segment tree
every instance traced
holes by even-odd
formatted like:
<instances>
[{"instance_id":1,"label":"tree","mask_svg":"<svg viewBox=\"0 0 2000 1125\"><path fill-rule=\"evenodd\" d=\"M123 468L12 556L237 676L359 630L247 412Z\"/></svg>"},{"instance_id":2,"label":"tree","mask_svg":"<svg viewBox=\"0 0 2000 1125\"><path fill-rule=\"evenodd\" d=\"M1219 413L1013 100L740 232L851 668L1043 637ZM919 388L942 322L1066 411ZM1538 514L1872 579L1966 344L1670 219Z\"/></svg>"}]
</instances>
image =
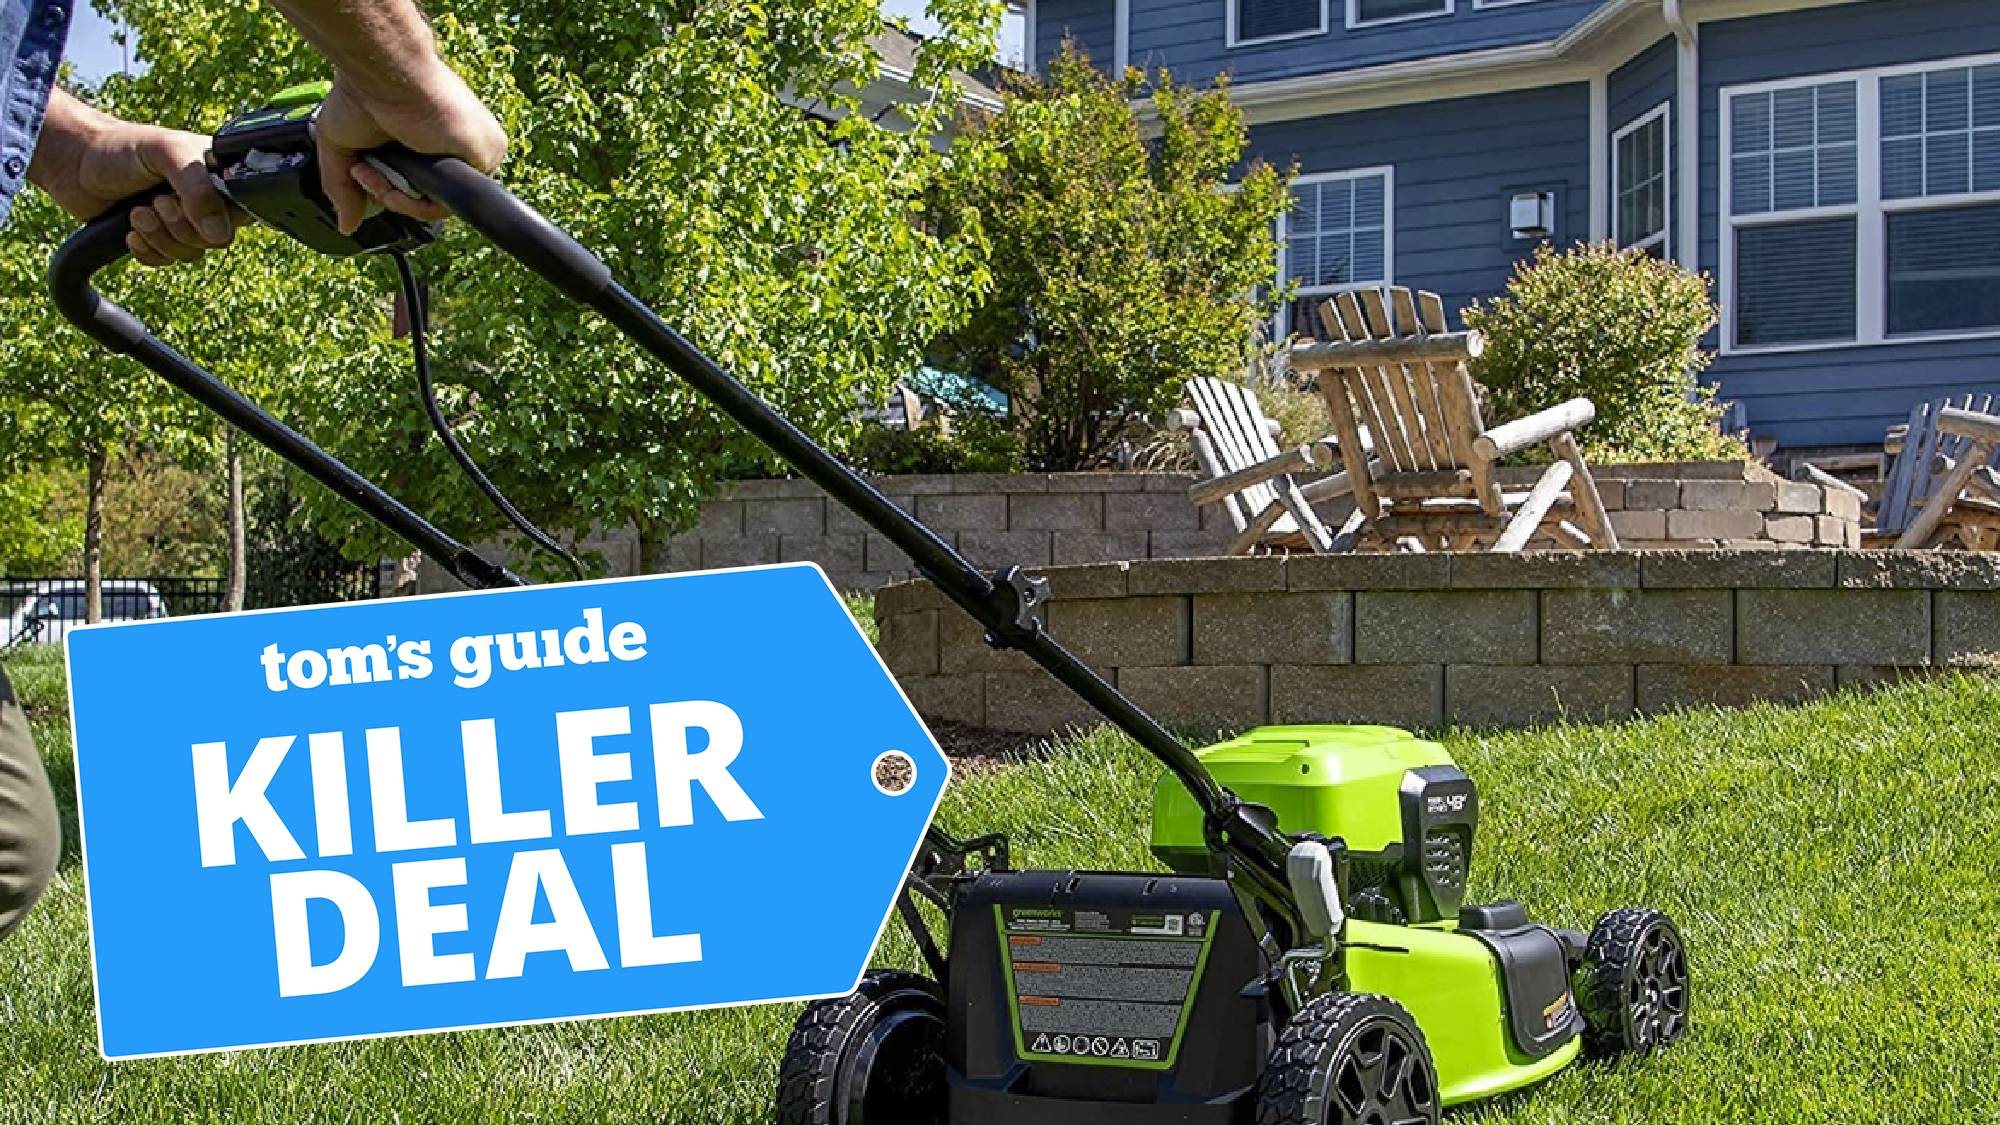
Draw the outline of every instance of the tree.
<instances>
[{"instance_id":1,"label":"tree","mask_svg":"<svg viewBox=\"0 0 2000 1125\"><path fill-rule=\"evenodd\" d=\"M998 26L995 0L935 0L946 34L926 43L919 80L940 93L907 113L918 128L902 135L852 113L829 123L801 106L840 116L877 65L864 40L880 27L875 0L776 0L766 3L454 0L432 6L442 48L501 116L513 139L508 186L605 256L628 287L812 434L840 445L852 431L852 403L918 366L924 342L961 319L987 283L978 224L954 222L945 234L914 222L923 193L949 159L927 142L952 109L947 71L974 63ZM637 525L646 569L663 569L663 544L721 479L769 462L747 437L607 327L458 226L419 260L434 303L436 377L447 416L502 489L539 523L580 536L595 527ZM386 263L331 263L281 245L268 248L280 268L229 265L205 300L267 388L266 403L457 535L475 541L505 528L433 441L412 393L406 346L391 340L383 302L392 285ZM258 0L112 0L111 11L135 29L148 72L110 85L120 107L212 128L224 113L327 68ZM405 551L323 489L305 491L307 517L357 559ZM203 309L162 308L179 339ZM228 345L204 339L196 358L214 361ZM297 348L245 341L254 332L272 332Z\"/></svg>"},{"instance_id":2,"label":"tree","mask_svg":"<svg viewBox=\"0 0 2000 1125\"><path fill-rule=\"evenodd\" d=\"M12 423L0 436L0 467L78 466L86 478L83 565L90 606L98 605L110 468L131 454L158 454L204 474L216 468L223 439L217 421L130 359L112 355L61 321L47 299L44 276L49 255L77 224L37 192L18 199L6 240L0 242L0 406ZM373 283L334 268L338 264L297 253L285 240L267 231L245 230L238 248L200 263L166 270L129 270L102 280L133 312L251 397L276 398L279 386L302 398L310 373L337 367L345 356L388 351L386 313ZM136 85L115 83L96 100L130 116L146 117Z\"/></svg>"},{"instance_id":3,"label":"tree","mask_svg":"<svg viewBox=\"0 0 2000 1125\"><path fill-rule=\"evenodd\" d=\"M128 361L110 356L78 333L57 327L42 277L49 249L73 224L46 198L36 195L18 200L6 243L0 247L0 345L0 411L10 422L0 434L0 465L12 471L51 466L82 466L86 476L83 559L88 621L100 618L105 499L110 467L126 452L156 449L184 455L208 428L196 410Z\"/></svg>"},{"instance_id":4,"label":"tree","mask_svg":"<svg viewBox=\"0 0 2000 1125\"><path fill-rule=\"evenodd\" d=\"M1009 393L1032 467L1052 471L1100 466L1136 420L1170 408L1189 377L1228 374L1244 366L1262 324L1269 320L1276 259L1275 220L1289 204L1285 175L1260 162L1232 183L1245 150L1246 127L1222 83L1204 90L1178 85L1163 71L1147 91L1138 73L1108 79L1071 44L1051 65L1047 81L1013 81L1005 111L973 127L940 194L944 217L976 214L991 243L992 293L965 327L942 334L935 347L938 366L978 378ZM1133 97L1148 97L1155 137L1131 106Z\"/></svg>"}]
</instances>

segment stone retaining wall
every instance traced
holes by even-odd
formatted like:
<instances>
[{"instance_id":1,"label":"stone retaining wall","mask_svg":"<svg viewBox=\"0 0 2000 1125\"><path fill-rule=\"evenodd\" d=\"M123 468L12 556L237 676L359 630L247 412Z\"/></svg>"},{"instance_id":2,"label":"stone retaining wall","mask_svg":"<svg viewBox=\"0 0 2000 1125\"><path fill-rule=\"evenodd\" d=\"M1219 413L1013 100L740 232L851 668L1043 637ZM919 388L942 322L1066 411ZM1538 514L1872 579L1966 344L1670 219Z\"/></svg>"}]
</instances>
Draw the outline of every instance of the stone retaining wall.
<instances>
[{"instance_id":1,"label":"stone retaining wall","mask_svg":"<svg viewBox=\"0 0 2000 1125\"><path fill-rule=\"evenodd\" d=\"M1049 627L1057 638L1161 718L1217 730L1289 722L1379 722L1408 727L1531 725L1560 718L1597 719L1690 706L1798 700L1847 686L1866 686L1936 669L1989 663L2000 651L2000 559L1982 555L1841 551L1785 552L1700 551L1197 559L1053 569ZM994 729L1042 733L1096 721L1070 694L1018 654L988 649L978 627L924 582L880 590L877 607L882 653L919 709L929 718Z\"/></svg>"},{"instance_id":2,"label":"stone retaining wall","mask_svg":"<svg viewBox=\"0 0 2000 1125\"><path fill-rule=\"evenodd\" d=\"M983 567L1072 565L1116 561L1205 557L1223 554L1235 534L1220 506L1193 507L1185 493L1194 478L1182 473L1077 473L883 477L875 485ZM1635 548L1720 546L1758 548L1859 545L1859 507L1850 495L1779 479L1755 464L1715 463L1603 467L1596 470L1605 504L1622 539ZM743 481L703 507L698 526L668 543L667 557L673 570L709 569L789 561L816 561L841 588L872 589L914 577L908 559L805 480ZM637 537L629 530L592 539L585 545L606 555L613 577L639 573ZM421 578L425 592L454 588L453 581L431 566ZM1533 483L1536 469L1508 469L1502 483L1524 489ZM1336 523L1346 513L1332 505L1323 514Z\"/></svg>"}]
</instances>

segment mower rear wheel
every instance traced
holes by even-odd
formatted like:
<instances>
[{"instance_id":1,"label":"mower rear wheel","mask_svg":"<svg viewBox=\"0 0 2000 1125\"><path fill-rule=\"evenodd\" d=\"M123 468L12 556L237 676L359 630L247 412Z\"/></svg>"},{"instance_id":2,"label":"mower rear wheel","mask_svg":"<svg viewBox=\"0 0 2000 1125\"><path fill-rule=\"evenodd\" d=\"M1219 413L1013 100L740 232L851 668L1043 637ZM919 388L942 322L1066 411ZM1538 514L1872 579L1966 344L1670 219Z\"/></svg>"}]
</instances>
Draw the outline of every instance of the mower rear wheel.
<instances>
[{"instance_id":1,"label":"mower rear wheel","mask_svg":"<svg viewBox=\"0 0 2000 1125\"><path fill-rule=\"evenodd\" d=\"M1335 992L1312 999L1287 1023L1268 1060L1256 1096L1256 1125L1438 1125L1441 1110L1435 1067L1422 1033L1403 1006L1381 995Z\"/></svg>"},{"instance_id":2,"label":"mower rear wheel","mask_svg":"<svg viewBox=\"0 0 2000 1125\"><path fill-rule=\"evenodd\" d=\"M940 988L927 977L903 971L872 970L851 996L815 1002L799 1016L781 1062L776 1119L779 1125L943 1125L946 1113L946 1085L944 1068L945 1008Z\"/></svg>"},{"instance_id":3,"label":"mower rear wheel","mask_svg":"<svg viewBox=\"0 0 2000 1125\"><path fill-rule=\"evenodd\" d=\"M1625 1054L1644 1055L1679 1040L1687 1031L1689 972L1684 942L1674 922L1663 912L1644 908L1625 908L1608 913L1597 923L1588 945L1576 992L1586 1020L1585 1046L1590 1055L1602 1059Z\"/></svg>"}]
</instances>

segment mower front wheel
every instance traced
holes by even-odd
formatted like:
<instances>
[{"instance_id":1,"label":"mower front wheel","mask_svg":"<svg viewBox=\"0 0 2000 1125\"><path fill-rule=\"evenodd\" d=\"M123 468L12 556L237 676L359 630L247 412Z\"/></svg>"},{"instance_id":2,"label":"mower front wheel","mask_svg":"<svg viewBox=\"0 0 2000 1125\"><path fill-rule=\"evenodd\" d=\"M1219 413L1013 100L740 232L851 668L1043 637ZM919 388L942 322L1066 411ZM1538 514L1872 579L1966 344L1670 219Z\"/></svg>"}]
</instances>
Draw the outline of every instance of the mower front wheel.
<instances>
[{"instance_id":1,"label":"mower front wheel","mask_svg":"<svg viewBox=\"0 0 2000 1125\"><path fill-rule=\"evenodd\" d=\"M781 1062L776 1118L778 1125L943 1125L946 1113L946 1085L944 1069L945 1005L938 985L926 977L903 971L872 970L852 995L813 1003L799 1016Z\"/></svg>"},{"instance_id":2,"label":"mower front wheel","mask_svg":"<svg viewBox=\"0 0 2000 1125\"><path fill-rule=\"evenodd\" d=\"M1434 1064L1421 1032L1404 1007L1383 996L1357 993L1332 993L1313 998L1288 1022L1271 1053L1257 1091L1255 1125L1438 1125L1441 1108Z\"/></svg>"},{"instance_id":3,"label":"mower front wheel","mask_svg":"<svg viewBox=\"0 0 2000 1125\"><path fill-rule=\"evenodd\" d=\"M1586 1052L1599 1059L1628 1054L1643 1056L1677 1041L1687 1031L1689 971L1685 945L1677 926L1666 913L1646 908L1626 908L1610 912L1599 921L1590 938L1576 991L1586 1022Z\"/></svg>"}]
</instances>

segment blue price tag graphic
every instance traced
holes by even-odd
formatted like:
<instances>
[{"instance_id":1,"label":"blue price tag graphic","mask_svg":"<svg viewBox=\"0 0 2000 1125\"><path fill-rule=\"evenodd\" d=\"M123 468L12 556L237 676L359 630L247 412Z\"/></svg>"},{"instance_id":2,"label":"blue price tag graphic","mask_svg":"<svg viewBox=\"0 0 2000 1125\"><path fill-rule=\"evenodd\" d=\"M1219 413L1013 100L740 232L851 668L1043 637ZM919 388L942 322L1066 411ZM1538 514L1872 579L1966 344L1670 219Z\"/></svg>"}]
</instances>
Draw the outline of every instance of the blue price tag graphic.
<instances>
[{"instance_id":1,"label":"blue price tag graphic","mask_svg":"<svg viewBox=\"0 0 2000 1125\"><path fill-rule=\"evenodd\" d=\"M83 628L67 640L101 1051L124 1058L843 995L857 984L948 779L948 763L818 568L807 564Z\"/></svg>"}]
</instances>

